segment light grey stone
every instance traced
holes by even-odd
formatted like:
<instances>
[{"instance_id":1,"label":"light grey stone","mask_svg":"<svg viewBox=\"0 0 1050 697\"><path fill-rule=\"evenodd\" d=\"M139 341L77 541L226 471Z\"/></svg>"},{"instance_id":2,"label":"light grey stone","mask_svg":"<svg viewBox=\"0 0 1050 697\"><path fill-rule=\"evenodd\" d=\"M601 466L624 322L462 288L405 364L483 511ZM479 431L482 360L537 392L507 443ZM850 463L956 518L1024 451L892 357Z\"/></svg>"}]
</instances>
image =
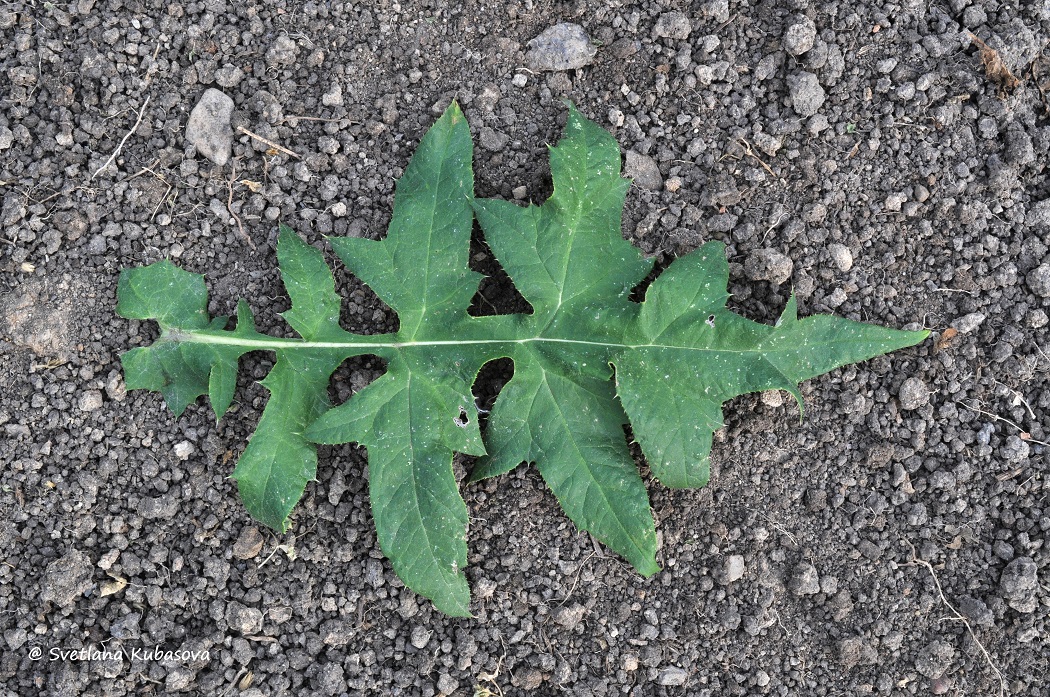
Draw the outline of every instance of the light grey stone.
<instances>
[{"instance_id":1,"label":"light grey stone","mask_svg":"<svg viewBox=\"0 0 1050 697\"><path fill-rule=\"evenodd\" d=\"M549 28L530 41L526 59L529 68L534 71L560 71L581 68L592 63L597 51L581 25L570 23L562 23Z\"/></svg>"},{"instance_id":2,"label":"light grey stone","mask_svg":"<svg viewBox=\"0 0 1050 697\"><path fill-rule=\"evenodd\" d=\"M186 140L196 148L198 152L219 166L224 166L229 159L232 151L233 134L230 123L234 105L231 98L219 90L210 87L202 96L200 100L191 112L186 127Z\"/></svg>"},{"instance_id":3,"label":"light grey stone","mask_svg":"<svg viewBox=\"0 0 1050 697\"><path fill-rule=\"evenodd\" d=\"M632 151L627 151L624 171L625 175L633 179L635 184L643 188L655 191L661 189L663 184L662 175L656 162L651 157Z\"/></svg>"},{"instance_id":4,"label":"light grey stone","mask_svg":"<svg viewBox=\"0 0 1050 697\"><path fill-rule=\"evenodd\" d=\"M959 318L952 322L951 326L958 332L962 334L967 334L975 330L985 321L986 317L983 313L974 312Z\"/></svg>"},{"instance_id":5,"label":"light grey stone","mask_svg":"<svg viewBox=\"0 0 1050 697\"><path fill-rule=\"evenodd\" d=\"M808 117L814 115L823 104L826 98L825 92L816 75L810 72L802 71L789 76L787 80L789 92L795 112L802 117Z\"/></svg>"},{"instance_id":6,"label":"light grey stone","mask_svg":"<svg viewBox=\"0 0 1050 697\"><path fill-rule=\"evenodd\" d=\"M930 396L929 389L921 379L912 377L905 380L899 389L898 396L901 408L907 410L912 410L920 408L929 403Z\"/></svg>"},{"instance_id":7,"label":"light grey stone","mask_svg":"<svg viewBox=\"0 0 1050 697\"><path fill-rule=\"evenodd\" d=\"M755 250L746 258L744 266L745 275L751 280L763 280L779 285L789 280L793 271L793 263L790 258L773 249L764 248Z\"/></svg>"},{"instance_id":8,"label":"light grey stone","mask_svg":"<svg viewBox=\"0 0 1050 697\"><path fill-rule=\"evenodd\" d=\"M829 255L838 269L843 272L847 272L852 268L853 262L852 254L846 246L839 243L834 243L828 246Z\"/></svg>"},{"instance_id":9,"label":"light grey stone","mask_svg":"<svg viewBox=\"0 0 1050 697\"><path fill-rule=\"evenodd\" d=\"M820 588L818 572L814 566L807 562L803 562L797 565L788 584L790 589L796 596L813 595L820 592Z\"/></svg>"},{"instance_id":10,"label":"light grey stone","mask_svg":"<svg viewBox=\"0 0 1050 697\"><path fill-rule=\"evenodd\" d=\"M735 582L744 576L745 568L745 563L743 555L730 555L726 560L723 570L718 580L724 585Z\"/></svg>"},{"instance_id":11,"label":"light grey stone","mask_svg":"<svg viewBox=\"0 0 1050 697\"><path fill-rule=\"evenodd\" d=\"M668 38L676 40L683 40L687 38L691 32L692 26L688 16L681 12L677 11L672 11L661 14L656 23L654 29L655 36L659 38Z\"/></svg>"},{"instance_id":12,"label":"light grey stone","mask_svg":"<svg viewBox=\"0 0 1050 697\"><path fill-rule=\"evenodd\" d=\"M1032 206L1027 212L1025 219L1025 223L1029 228L1046 230L1050 228L1050 197ZM0 149L3 149L2 140L2 132L0 132Z\"/></svg>"},{"instance_id":13,"label":"light grey stone","mask_svg":"<svg viewBox=\"0 0 1050 697\"><path fill-rule=\"evenodd\" d=\"M662 686L679 686L684 685L688 677L688 673L684 669L677 667L672 667L661 670L658 676L658 684Z\"/></svg>"},{"instance_id":14,"label":"light grey stone","mask_svg":"<svg viewBox=\"0 0 1050 697\"><path fill-rule=\"evenodd\" d=\"M1050 297L1050 263L1043 263L1031 271L1026 276L1026 281L1028 286L1033 293L1040 297Z\"/></svg>"},{"instance_id":15,"label":"light grey stone","mask_svg":"<svg viewBox=\"0 0 1050 697\"><path fill-rule=\"evenodd\" d=\"M1004 569L1000 579L999 594L1013 609L1026 614L1034 612L1038 604L1037 591L1039 587L1037 563L1030 557L1019 557L1010 562Z\"/></svg>"},{"instance_id":16,"label":"light grey stone","mask_svg":"<svg viewBox=\"0 0 1050 697\"><path fill-rule=\"evenodd\" d=\"M82 393L79 397L78 402L78 406L81 411L90 412L100 409L103 405L103 399L101 391L97 390L89 390Z\"/></svg>"},{"instance_id":17,"label":"light grey stone","mask_svg":"<svg viewBox=\"0 0 1050 697\"><path fill-rule=\"evenodd\" d=\"M792 56L798 56L804 54L813 47L817 34L816 27L812 19L805 17L801 17L791 24L786 31L782 42L784 50Z\"/></svg>"},{"instance_id":18,"label":"light grey stone","mask_svg":"<svg viewBox=\"0 0 1050 697\"><path fill-rule=\"evenodd\" d=\"M39 591L41 600L45 602L51 602L61 607L72 605L76 599L91 587L92 565L87 555L77 550L72 550L64 556L49 563L45 568L42 582Z\"/></svg>"}]
</instances>

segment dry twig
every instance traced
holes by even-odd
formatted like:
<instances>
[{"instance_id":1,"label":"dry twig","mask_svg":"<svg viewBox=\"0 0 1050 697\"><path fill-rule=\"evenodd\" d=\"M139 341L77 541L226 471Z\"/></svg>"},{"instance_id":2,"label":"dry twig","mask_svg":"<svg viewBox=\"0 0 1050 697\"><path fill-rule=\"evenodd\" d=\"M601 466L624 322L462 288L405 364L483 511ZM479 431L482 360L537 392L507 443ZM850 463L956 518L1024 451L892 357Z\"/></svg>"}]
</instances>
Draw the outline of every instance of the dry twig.
<instances>
[{"instance_id":1,"label":"dry twig","mask_svg":"<svg viewBox=\"0 0 1050 697\"><path fill-rule=\"evenodd\" d=\"M233 187L236 177L235 163L231 162L231 174L230 179L226 181L228 192L228 198L226 208L235 221L240 235L252 250L256 251L256 246L253 241L243 228L242 222L238 214L232 209L233 191Z\"/></svg>"},{"instance_id":2,"label":"dry twig","mask_svg":"<svg viewBox=\"0 0 1050 697\"><path fill-rule=\"evenodd\" d=\"M300 155L272 141L250 131L242 126L238 126L238 130L246 135L256 139L274 149L281 152L298 159L302 159Z\"/></svg>"},{"instance_id":3,"label":"dry twig","mask_svg":"<svg viewBox=\"0 0 1050 697\"><path fill-rule=\"evenodd\" d=\"M755 154L750 143L741 137L738 142L745 147L745 154L754 158L772 177L777 178L776 173L771 168L771 167Z\"/></svg>"},{"instance_id":4,"label":"dry twig","mask_svg":"<svg viewBox=\"0 0 1050 697\"><path fill-rule=\"evenodd\" d=\"M112 163L120 152L126 142L135 131L141 123L144 112L150 100L150 95L147 95L138 113L136 121L133 127L125 135L112 154L102 166L96 170L89 179L89 181L93 180L96 176Z\"/></svg>"},{"instance_id":5,"label":"dry twig","mask_svg":"<svg viewBox=\"0 0 1050 697\"><path fill-rule=\"evenodd\" d=\"M1006 697L1006 683L1003 674L995 664L991 656L977 636L967 618L963 615L947 600L935 571L930 563L918 557L914 546L907 540L902 540L910 547L910 560L903 566L922 566L926 568L932 579L941 602L954 614L950 619L963 622L971 638L983 655L987 663L997 676L1000 686L999 693L1000 697Z\"/></svg>"},{"instance_id":6,"label":"dry twig","mask_svg":"<svg viewBox=\"0 0 1050 697\"><path fill-rule=\"evenodd\" d=\"M1050 447L1050 443L1045 442L1032 438L1030 433L1013 421L990 412L985 411L975 407L968 405L965 402L959 401L957 403L969 410L989 417L997 421L1001 421L1017 429L1020 433L1020 438L1025 441L1039 444Z\"/></svg>"}]
</instances>

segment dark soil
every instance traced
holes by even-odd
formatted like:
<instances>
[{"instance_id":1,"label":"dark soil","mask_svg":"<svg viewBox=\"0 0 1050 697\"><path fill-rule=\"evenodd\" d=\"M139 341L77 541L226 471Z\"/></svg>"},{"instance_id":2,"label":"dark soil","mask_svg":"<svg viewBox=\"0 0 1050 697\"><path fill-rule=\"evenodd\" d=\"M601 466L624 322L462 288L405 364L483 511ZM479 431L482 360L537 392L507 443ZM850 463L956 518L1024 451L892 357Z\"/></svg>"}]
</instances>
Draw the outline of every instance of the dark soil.
<instances>
[{"instance_id":1,"label":"dark soil","mask_svg":"<svg viewBox=\"0 0 1050 697\"><path fill-rule=\"evenodd\" d=\"M535 0L242 3L83 0L0 4L0 614L3 694L100 695L144 694L621 695L1045 695L1050 653L1047 475L1050 263L1050 117L1050 12L1045 3L990 0L651 0L584 3ZM735 308L760 321L774 321L793 287L801 310L935 332L927 343L807 382L805 421L780 393L746 396L730 403L714 449L714 479L705 490L677 491L649 482L664 570L649 580L571 526L533 468L463 488L471 514L469 576L475 619L453 621L404 588L378 550L368 508L365 453L354 447L327 448L287 536L257 528L239 502L229 474L265 402L263 353L244 359L235 410L218 425L203 401L176 420L155 393L125 392L118 355L155 337L155 327L114 315L118 270L168 257L209 279L213 314L231 314L240 296L252 302L262 330L288 334L273 245L279 220L322 247L324 235L382 236L392 208L394 185L421 135L453 97L460 100L475 135L478 195L541 200L551 191L545 150L560 134L566 97L616 136L638 176L625 210L623 235L662 264L712 238L728 243ZM299 160L237 131L231 161L219 168L185 142L187 115L209 86L235 100L234 123L299 154ZM527 41L561 21L580 23L599 47L592 66L536 74L526 69ZM397 320L361 283L339 270L346 328L370 334ZM341 370L341 395L380 374L379 361L359 360Z\"/></svg>"}]
</instances>

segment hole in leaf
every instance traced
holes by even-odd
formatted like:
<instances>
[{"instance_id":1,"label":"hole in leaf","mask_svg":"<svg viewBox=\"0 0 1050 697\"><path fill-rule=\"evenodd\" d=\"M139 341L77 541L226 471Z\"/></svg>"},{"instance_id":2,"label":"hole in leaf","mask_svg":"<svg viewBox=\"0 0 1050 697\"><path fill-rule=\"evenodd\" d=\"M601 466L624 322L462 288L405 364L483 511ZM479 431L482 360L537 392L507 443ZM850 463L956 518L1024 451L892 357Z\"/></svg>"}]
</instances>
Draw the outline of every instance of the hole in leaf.
<instances>
[{"instance_id":1,"label":"hole in leaf","mask_svg":"<svg viewBox=\"0 0 1050 697\"><path fill-rule=\"evenodd\" d=\"M458 416L453 419L458 427L464 428L470 423L468 414L464 408L460 406Z\"/></svg>"}]
</instances>

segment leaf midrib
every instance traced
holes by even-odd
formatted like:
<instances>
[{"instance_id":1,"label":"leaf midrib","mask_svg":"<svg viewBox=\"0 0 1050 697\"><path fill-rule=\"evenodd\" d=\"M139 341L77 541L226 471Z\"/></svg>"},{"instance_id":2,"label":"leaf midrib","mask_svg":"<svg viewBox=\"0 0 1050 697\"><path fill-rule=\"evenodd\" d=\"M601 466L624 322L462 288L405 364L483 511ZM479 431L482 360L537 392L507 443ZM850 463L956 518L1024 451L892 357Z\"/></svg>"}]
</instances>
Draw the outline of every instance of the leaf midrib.
<instances>
[{"instance_id":1,"label":"leaf midrib","mask_svg":"<svg viewBox=\"0 0 1050 697\"><path fill-rule=\"evenodd\" d=\"M676 350L700 353L723 353L765 355L799 351L801 347L749 349L735 349L723 347L702 347L655 343L634 343L608 342L540 336L513 338L397 341L370 340L360 341L309 341L301 339L273 337L264 339L245 339L228 332L220 334L179 330L168 330L159 341L167 340L176 343L194 343L243 347L249 350L322 350L403 349L419 347L496 345L501 344L530 344L543 343L597 347L621 350L656 349ZM845 337L840 340L806 343L803 348L811 350L815 347L857 343Z\"/></svg>"}]
</instances>

